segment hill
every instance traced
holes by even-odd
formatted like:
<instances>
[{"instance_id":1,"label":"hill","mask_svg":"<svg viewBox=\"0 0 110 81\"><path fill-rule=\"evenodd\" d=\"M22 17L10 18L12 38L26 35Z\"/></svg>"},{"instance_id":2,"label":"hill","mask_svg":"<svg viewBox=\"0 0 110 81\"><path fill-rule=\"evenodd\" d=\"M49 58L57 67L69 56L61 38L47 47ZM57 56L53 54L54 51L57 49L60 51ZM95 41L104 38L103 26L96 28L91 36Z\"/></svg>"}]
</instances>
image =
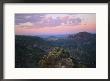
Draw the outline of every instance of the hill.
<instances>
[{"instance_id":1,"label":"hill","mask_svg":"<svg viewBox=\"0 0 110 81\"><path fill-rule=\"evenodd\" d=\"M70 51L72 56L74 56L78 61L79 59L79 62L86 64L87 64L88 67L95 67L96 63L96 34L92 34L87 32L80 32L74 35L69 35L68 38L69 42L68 40L68 45L67 46Z\"/></svg>"},{"instance_id":2,"label":"hill","mask_svg":"<svg viewBox=\"0 0 110 81\"><path fill-rule=\"evenodd\" d=\"M15 38L15 60L16 66L14 67L22 67L22 68L26 67L30 68L28 67L38 67L38 62L43 55L46 54L47 54L48 50L49 52L49 47L48 43L41 38L36 36L24 36L16 35Z\"/></svg>"},{"instance_id":3,"label":"hill","mask_svg":"<svg viewBox=\"0 0 110 81\"><path fill-rule=\"evenodd\" d=\"M26 67L28 68L32 67L30 68L44 67L40 64L39 64L43 57L53 54L54 52L58 54L61 51L57 52L55 49L56 47L60 50L64 49L63 50L61 54L65 53L65 51L68 51L69 55L69 57L65 58L60 58L60 60L58 60L57 58L58 63L62 64L64 60L65 61L67 65L68 63L66 60L68 59L66 58L71 58L73 63L73 59L74 61L75 67L78 68L84 66L92 68L96 67L96 34L94 34L86 32L80 32L76 34L70 34L65 36L61 36L61 39L60 36L50 36L47 38L43 38L36 36L26 36L16 35L15 38L15 60L16 66L14 67L22 68ZM55 66L52 67L63 67L56 64L57 62L55 62ZM52 60L50 59L45 59L48 60ZM64 67L68 67L68 65L67 66ZM52 58L54 58L53 56ZM48 67L50 67L49 65ZM71 67L73 67L72 65Z\"/></svg>"}]
</instances>

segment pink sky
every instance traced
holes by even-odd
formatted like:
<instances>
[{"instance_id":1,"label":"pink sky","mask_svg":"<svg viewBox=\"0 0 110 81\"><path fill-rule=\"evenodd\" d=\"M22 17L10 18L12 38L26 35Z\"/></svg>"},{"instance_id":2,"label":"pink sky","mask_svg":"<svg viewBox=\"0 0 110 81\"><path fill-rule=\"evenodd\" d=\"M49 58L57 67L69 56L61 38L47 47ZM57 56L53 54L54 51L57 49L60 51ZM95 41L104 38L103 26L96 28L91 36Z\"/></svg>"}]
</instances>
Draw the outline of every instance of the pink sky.
<instances>
[{"instance_id":1,"label":"pink sky","mask_svg":"<svg viewBox=\"0 0 110 81\"><path fill-rule=\"evenodd\" d=\"M66 14L44 14L41 16L42 15L37 15L36 17L36 14L32 15L31 13L31 15L27 15L17 14L15 17L16 22L15 25L15 29L16 35L52 35L65 34L76 33L84 31L94 33L96 32L96 14L92 13L90 14L72 14L74 15ZM20 20L21 17L21 22Z\"/></svg>"}]
</instances>

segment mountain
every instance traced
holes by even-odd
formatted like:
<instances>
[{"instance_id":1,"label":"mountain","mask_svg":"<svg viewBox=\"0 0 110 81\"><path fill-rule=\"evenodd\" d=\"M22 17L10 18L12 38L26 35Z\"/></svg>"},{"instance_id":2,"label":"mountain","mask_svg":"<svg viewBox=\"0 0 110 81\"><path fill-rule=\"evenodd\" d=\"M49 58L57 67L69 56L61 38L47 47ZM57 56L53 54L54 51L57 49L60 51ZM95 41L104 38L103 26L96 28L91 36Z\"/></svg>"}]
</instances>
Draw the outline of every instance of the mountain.
<instances>
[{"instance_id":1,"label":"mountain","mask_svg":"<svg viewBox=\"0 0 110 81\"><path fill-rule=\"evenodd\" d=\"M81 67L82 67L82 65L92 68L96 67L96 34L94 34L86 32L78 32L80 33L66 35L46 36L48 37L44 36L45 37L41 36L42 37L36 36L26 36L16 35L15 38L15 60L16 66L14 67L21 68L26 68L24 67L31 68L35 68L40 67L39 65L43 66L38 62L45 56L49 57L47 56L52 52L53 55L54 51L51 50L54 50L57 46L59 50L62 50L63 47L63 50L61 54L63 54L65 50L67 50L70 56L68 58L75 59L77 66L75 66L76 68ZM57 62L61 64L63 63L63 61L67 62L66 65L69 63L66 58L59 58L61 59ZM56 52L58 51L55 50L55 53L59 53L60 51ZM45 60L51 60L49 59L45 58L47 59ZM58 65L56 64L55 68ZM58 67L60 67L59 65ZM71 67L73 67L72 65Z\"/></svg>"},{"instance_id":2,"label":"mountain","mask_svg":"<svg viewBox=\"0 0 110 81\"><path fill-rule=\"evenodd\" d=\"M16 35L15 38L15 63L16 63L15 67L18 68L20 67L21 68L29 67L27 68L31 67L30 68L38 67L38 62L43 55L47 54L48 51L50 51L50 47L48 43L49 42L44 41L42 38L35 36L24 36Z\"/></svg>"},{"instance_id":3,"label":"mountain","mask_svg":"<svg viewBox=\"0 0 110 81\"><path fill-rule=\"evenodd\" d=\"M93 41L94 39L95 41L96 36L97 35L86 32L82 32L75 34L73 37L74 41L81 44L82 43L88 43Z\"/></svg>"},{"instance_id":4,"label":"mountain","mask_svg":"<svg viewBox=\"0 0 110 81\"><path fill-rule=\"evenodd\" d=\"M95 35L97 34L94 34L86 32L80 32L76 34L72 34L68 35L69 40L70 39L74 39L78 41L78 40L87 41L97 36Z\"/></svg>"},{"instance_id":5,"label":"mountain","mask_svg":"<svg viewBox=\"0 0 110 81\"><path fill-rule=\"evenodd\" d=\"M49 41L55 41L59 39L60 38L58 38L55 36L50 36L46 39Z\"/></svg>"},{"instance_id":6,"label":"mountain","mask_svg":"<svg viewBox=\"0 0 110 81\"><path fill-rule=\"evenodd\" d=\"M72 35L72 34L68 36L68 40L69 40L68 44L67 48L68 46L68 50L70 50L71 55L81 62L87 64L89 68L90 67L95 67L96 61L96 34L92 34L87 32L80 32L74 35Z\"/></svg>"}]
</instances>

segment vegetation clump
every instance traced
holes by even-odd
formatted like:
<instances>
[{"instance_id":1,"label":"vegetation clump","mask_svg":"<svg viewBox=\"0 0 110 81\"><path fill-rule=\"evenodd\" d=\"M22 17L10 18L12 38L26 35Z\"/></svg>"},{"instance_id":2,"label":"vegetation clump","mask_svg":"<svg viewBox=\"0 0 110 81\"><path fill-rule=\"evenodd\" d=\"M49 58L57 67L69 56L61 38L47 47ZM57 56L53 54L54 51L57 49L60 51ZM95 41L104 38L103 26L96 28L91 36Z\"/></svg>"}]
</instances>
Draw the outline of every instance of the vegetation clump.
<instances>
[{"instance_id":1,"label":"vegetation clump","mask_svg":"<svg viewBox=\"0 0 110 81\"><path fill-rule=\"evenodd\" d=\"M52 68L56 67L57 68L67 68L68 67L69 68L74 67L74 63L72 59L71 60L70 55L68 51L64 49L59 47L55 47L51 52L50 51L48 55L44 55L43 57L39 62L40 67Z\"/></svg>"}]
</instances>

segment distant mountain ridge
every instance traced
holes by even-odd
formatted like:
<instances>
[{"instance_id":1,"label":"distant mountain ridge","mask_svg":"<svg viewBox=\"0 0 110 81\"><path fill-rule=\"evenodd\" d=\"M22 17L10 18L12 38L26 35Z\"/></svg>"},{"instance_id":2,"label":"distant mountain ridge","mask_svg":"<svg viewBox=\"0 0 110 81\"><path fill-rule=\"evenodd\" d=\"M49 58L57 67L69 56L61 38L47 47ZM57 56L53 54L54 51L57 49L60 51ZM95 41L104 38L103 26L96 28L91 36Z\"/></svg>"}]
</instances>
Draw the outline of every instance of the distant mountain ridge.
<instances>
[{"instance_id":1,"label":"distant mountain ridge","mask_svg":"<svg viewBox=\"0 0 110 81\"><path fill-rule=\"evenodd\" d=\"M75 34L71 34L67 37L69 38L80 39L85 39L86 37L91 38L89 37L96 35L91 33L85 32L80 32Z\"/></svg>"},{"instance_id":2,"label":"distant mountain ridge","mask_svg":"<svg viewBox=\"0 0 110 81\"><path fill-rule=\"evenodd\" d=\"M72 35L72 34L68 36L68 39L72 39L73 40L77 43L81 43L79 44L84 43L85 43L89 42L93 40L95 41L96 39L96 34L92 34L87 32L79 32L79 33Z\"/></svg>"}]
</instances>

